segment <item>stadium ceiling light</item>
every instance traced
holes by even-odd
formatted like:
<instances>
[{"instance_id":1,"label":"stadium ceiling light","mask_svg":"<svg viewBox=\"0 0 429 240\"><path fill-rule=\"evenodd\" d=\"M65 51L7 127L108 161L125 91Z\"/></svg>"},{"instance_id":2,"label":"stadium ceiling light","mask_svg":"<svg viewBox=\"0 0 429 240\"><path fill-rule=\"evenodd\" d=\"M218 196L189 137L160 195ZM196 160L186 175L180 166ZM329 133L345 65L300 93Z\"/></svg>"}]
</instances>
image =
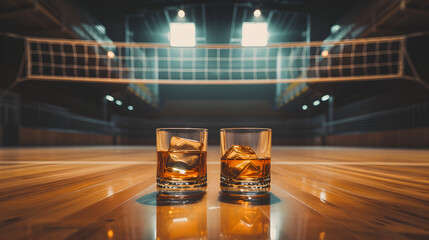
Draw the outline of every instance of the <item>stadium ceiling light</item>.
<instances>
[{"instance_id":1,"label":"stadium ceiling light","mask_svg":"<svg viewBox=\"0 0 429 240\"><path fill-rule=\"evenodd\" d=\"M329 52L327 50L323 50L325 51L322 51L321 55L323 55L321 56L325 58L329 56Z\"/></svg>"},{"instance_id":2,"label":"stadium ceiling light","mask_svg":"<svg viewBox=\"0 0 429 240\"><path fill-rule=\"evenodd\" d=\"M115 53L111 51L108 51L107 53L107 57L111 59L115 57Z\"/></svg>"},{"instance_id":3,"label":"stadium ceiling light","mask_svg":"<svg viewBox=\"0 0 429 240\"><path fill-rule=\"evenodd\" d=\"M118 100L116 100L115 103L120 106L122 105L122 101Z\"/></svg>"},{"instance_id":4,"label":"stadium ceiling light","mask_svg":"<svg viewBox=\"0 0 429 240\"><path fill-rule=\"evenodd\" d=\"M260 17L261 15L261 10L260 9L256 9L253 14L254 14L255 17Z\"/></svg>"},{"instance_id":5,"label":"stadium ceiling light","mask_svg":"<svg viewBox=\"0 0 429 240\"><path fill-rule=\"evenodd\" d=\"M320 103L320 101L318 100L314 101L313 104L314 106L318 106Z\"/></svg>"},{"instance_id":6,"label":"stadium ceiling light","mask_svg":"<svg viewBox=\"0 0 429 240\"><path fill-rule=\"evenodd\" d=\"M196 44L196 36L195 23L191 22L186 22L188 23L170 23L170 45L176 47L194 47Z\"/></svg>"},{"instance_id":7,"label":"stadium ceiling light","mask_svg":"<svg viewBox=\"0 0 429 240\"><path fill-rule=\"evenodd\" d=\"M107 95L106 94L105 99L111 102L114 101L114 97L110 96L112 95Z\"/></svg>"},{"instance_id":8,"label":"stadium ceiling light","mask_svg":"<svg viewBox=\"0 0 429 240\"><path fill-rule=\"evenodd\" d=\"M307 105L303 105L302 107L302 111L303 109L304 111L308 109L308 106Z\"/></svg>"},{"instance_id":9,"label":"stadium ceiling light","mask_svg":"<svg viewBox=\"0 0 429 240\"><path fill-rule=\"evenodd\" d=\"M130 105L128 106L128 110L133 111L134 109L134 107Z\"/></svg>"},{"instance_id":10,"label":"stadium ceiling light","mask_svg":"<svg viewBox=\"0 0 429 240\"><path fill-rule=\"evenodd\" d=\"M334 24L330 29L331 33L335 33L336 32L340 29L340 25L336 24Z\"/></svg>"},{"instance_id":11,"label":"stadium ceiling light","mask_svg":"<svg viewBox=\"0 0 429 240\"><path fill-rule=\"evenodd\" d=\"M268 37L268 24L265 22L243 22L242 29L242 46L265 46L267 45Z\"/></svg>"},{"instance_id":12,"label":"stadium ceiling light","mask_svg":"<svg viewBox=\"0 0 429 240\"><path fill-rule=\"evenodd\" d=\"M322 96L321 100L324 101L326 101L330 99L330 95L326 94L327 95Z\"/></svg>"},{"instance_id":13,"label":"stadium ceiling light","mask_svg":"<svg viewBox=\"0 0 429 240\"><path fill-rule=\"evenodd\" d=\"M178 11L178 17L182 18L185 17L185 11L181 9Z\"/></svg>"}]
</instances>

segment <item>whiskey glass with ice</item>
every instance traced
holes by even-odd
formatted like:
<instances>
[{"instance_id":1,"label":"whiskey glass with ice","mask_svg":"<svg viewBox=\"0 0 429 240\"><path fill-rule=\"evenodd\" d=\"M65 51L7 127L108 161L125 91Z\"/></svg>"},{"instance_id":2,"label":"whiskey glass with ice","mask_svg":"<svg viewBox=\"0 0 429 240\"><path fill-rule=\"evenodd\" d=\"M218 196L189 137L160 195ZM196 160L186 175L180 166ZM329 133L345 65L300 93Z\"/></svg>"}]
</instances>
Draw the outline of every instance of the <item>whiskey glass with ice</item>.
<instances>
[{"instance_id":1,"label":"whiskey glass with ice","mask_svg":"<svg viewBox=\"0 0 429 240\"><path fill-rule=\"evenodd\" d=\"M220 186L223 193L231 194L266 195L270 188L271 145L271 129L265 128L224 128L220 130L221 153L221 177Z\"/></svg>"},{"instance_id":2,"label":"whiskey glass with ice","mask_svg":"<svg viewBox=\"0 0 429 240\"><path fill-rule=\"evenodd\" d=\"M207 181L207 129L199 128L160 128L156 130L157 146L157 190L166 197L172 196L172 197L198 194L202 194L206 191Z\"/></svg>"}]
</instances>

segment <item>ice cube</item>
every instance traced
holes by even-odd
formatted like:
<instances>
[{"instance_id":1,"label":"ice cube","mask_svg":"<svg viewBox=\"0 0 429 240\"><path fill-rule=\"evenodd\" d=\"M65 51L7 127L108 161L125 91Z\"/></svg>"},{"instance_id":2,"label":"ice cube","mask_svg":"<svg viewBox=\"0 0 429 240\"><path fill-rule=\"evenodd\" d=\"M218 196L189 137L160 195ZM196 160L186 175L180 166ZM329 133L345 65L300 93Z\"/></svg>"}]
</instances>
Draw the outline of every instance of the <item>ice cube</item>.
<instances>
[{"instance_id":1,"label":"ice cube","mask_svg":"<svg viewBox=\"0 0 429 240\"><path fill-rule=\"evenodd\" d=\"M256 178L261 177L261 172L262 174L260 167L255 166L255 164L250 161L245 161L236 166L236 167L239 171L240 172L237 178Z\"/></svg>"},{"instance_id":2,"label":"ice cube","mask_svg":"<svg viewBox=\"0 0 429 240\"><path fill-rule=\"evenodd\" d=\"M223 156L222 159L229 160L243 160L254 159L258 159L258 157L255 152L250 146L242 145L232 145L226 152Z\"/></svg>"},{"instance_id":3,"label":"ice cube","mask_svg":"<svg viewBox=\"0 0 429 240\"><path fill-rule=\"evenodd\" d=\"M223 175L228 176L233 178L242 179L257 178L262 177L261 174L262 174L261 167L256 166L253 162L255 160L242 160L244 161L240 161L240 163L234 167L223 167L222 172L223 170Z\"/></svg>"},{"instance_id":4,"label":"ice cube","mask_svg":"<svg viewBox=\"0 0 429 240\"><path fill-rule=\"evenodd\" d=\"M187 171L192 170L197 167L199 163L200 155L200 153L178 152L170 152L167 160L166 167L168 171L184 174L186 174Z\"/></svg>"},{"instance_id":5,"label":"ice cube","mask_svg":"<svg viewBox=\"0 0 429 240\"><path fill-rule=\"evenodd\" d=\"M176 151L201 151L203 147L203 143L202 143L198 141L173 136L170 141L169 152Z\"/></svg>"}]
</instances>

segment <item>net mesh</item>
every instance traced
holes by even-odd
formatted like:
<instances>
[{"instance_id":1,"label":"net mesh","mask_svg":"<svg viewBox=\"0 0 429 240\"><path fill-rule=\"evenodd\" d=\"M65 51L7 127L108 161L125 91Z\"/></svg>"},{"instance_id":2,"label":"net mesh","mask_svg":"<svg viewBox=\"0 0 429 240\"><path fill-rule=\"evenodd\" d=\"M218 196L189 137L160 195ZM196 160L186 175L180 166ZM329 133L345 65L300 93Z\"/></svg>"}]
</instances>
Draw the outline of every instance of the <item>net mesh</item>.
<instances>
[{"instance_id":1,"label":"net mesh","mask_svg":"<svg viewBox=\"0 0 429 240\"><path fill-rule=\"evenodd\" d=\"M360 39L330 42L291 43L272 45L265 47L244 47L232 45L215 45L199 46L191 48L182 48L153 44L50 39L27 38L27 66L25 78L30 79L131 83L198 84L219 84L303 82L345 81L375 79L385 79L403 76L403 59L404 37Z\"/></svg>"}]
</instances>

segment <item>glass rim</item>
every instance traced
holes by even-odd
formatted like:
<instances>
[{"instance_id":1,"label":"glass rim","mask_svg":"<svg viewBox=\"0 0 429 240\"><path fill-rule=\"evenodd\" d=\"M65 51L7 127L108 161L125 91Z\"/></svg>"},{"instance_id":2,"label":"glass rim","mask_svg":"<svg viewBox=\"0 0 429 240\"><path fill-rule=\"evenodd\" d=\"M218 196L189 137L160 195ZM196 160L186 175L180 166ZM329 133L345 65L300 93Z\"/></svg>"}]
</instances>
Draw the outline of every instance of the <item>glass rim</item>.
<instances>
[{"instance_id":1,"label":"glass rim","mask_svg":"<svg viewBox=\"0 0 429 240\"><path fill-rule=\"evenodd\" d=\"M156 131L167 131L171 130L169 131L174 130L172 131L177 130L187 130L202 131L206 132L209 130L205 128L157 128Z\"/></svg>"},{"instance_id":2,"label":"glass rim","mask_svg":"<svg viewBox=\"0 0 429 240\"><path fill-rule=\"evenodd\" d=\"M272 131L272 129L268 128L251 127L237 127L235 128L221 128L220 131L225 131L223 132L230 131L250 131L248 132L253 131Z\"/></svg>"}]
</instances>

